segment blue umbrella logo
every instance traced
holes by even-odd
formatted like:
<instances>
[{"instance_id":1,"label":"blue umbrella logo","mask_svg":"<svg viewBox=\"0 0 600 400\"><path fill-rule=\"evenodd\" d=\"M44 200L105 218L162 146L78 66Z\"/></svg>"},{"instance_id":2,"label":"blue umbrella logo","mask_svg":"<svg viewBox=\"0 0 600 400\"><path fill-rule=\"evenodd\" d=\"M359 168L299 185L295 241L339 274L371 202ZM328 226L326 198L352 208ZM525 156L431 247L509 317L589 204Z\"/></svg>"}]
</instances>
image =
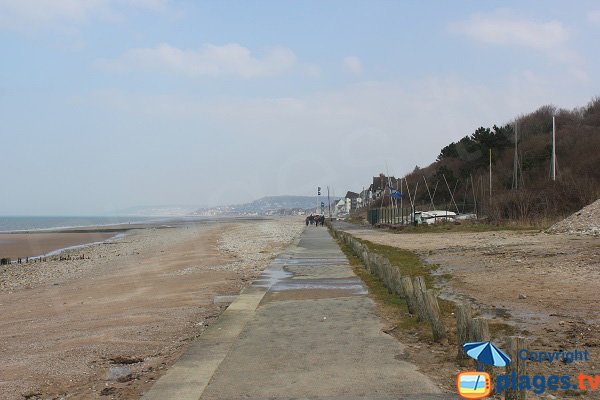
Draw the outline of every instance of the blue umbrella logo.
<instances>
[{"instance_id":1,"label":"blue umbrella logo","mask_svg":"<svg viewBox=\"0 0 600 400\"><path fill-rule=\"evenodd\" d=\"M502 367L500 366L505 366L512 361L510 357L497 347L491 341L487 341L483 342L471 342L463 344L463 348L467 355L474 359L478 362L478 371L482 371L484 369L480 366L483 364Z\"/></svg>"}]
</instances>

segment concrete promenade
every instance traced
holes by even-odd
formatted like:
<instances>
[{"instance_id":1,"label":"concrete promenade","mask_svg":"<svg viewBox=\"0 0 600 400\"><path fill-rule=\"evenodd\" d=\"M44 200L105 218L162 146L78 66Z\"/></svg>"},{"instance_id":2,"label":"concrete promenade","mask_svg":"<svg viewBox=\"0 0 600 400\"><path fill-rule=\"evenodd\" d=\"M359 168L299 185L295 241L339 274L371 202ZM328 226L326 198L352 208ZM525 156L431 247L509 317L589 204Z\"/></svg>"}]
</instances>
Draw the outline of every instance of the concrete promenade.
<instances>
[{"instance_id":1,"label":"concrete promenade","mask_svg":"<svg viewBox=\"0 0 600 400\"><path fill-rule=\"evenodd\" d=\"M352 271L346 258L324 227L307 226L298 242L274 260L261 276L235 300L213 325L208 328L143 398L148 400L161 399L283 399L300 398L323 399L455 399L458 395L442 395L437 387L412 364L403 360L403 345L383 332L372 301L367 297L367 289Z\"/></svg>"}]
</instances>

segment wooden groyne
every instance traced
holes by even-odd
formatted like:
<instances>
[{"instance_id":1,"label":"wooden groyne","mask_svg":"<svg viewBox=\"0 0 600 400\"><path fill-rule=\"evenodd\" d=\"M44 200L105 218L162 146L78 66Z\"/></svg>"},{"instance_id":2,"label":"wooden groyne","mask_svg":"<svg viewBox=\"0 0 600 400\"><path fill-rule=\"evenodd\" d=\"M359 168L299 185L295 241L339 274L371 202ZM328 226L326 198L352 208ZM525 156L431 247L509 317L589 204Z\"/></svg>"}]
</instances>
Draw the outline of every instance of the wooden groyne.
<instances>
[{"instance_id":1,"label":"wooden groyne","mask_svg":"<svg viewBox=\"0 0 600 400\"><path fill-rule=\"evenodd\" d=\"M0 259L0 265L9 265L14 263L19 264L24 264L40 262L44 262L48 260L53 261L62 261L83 260L91 258L85 254L77 255L65 254L67 255L60 255L48 258L43 256L35 257L20 257L13 261L13 259L5 257Z\"/></svg>"}]
</instances>

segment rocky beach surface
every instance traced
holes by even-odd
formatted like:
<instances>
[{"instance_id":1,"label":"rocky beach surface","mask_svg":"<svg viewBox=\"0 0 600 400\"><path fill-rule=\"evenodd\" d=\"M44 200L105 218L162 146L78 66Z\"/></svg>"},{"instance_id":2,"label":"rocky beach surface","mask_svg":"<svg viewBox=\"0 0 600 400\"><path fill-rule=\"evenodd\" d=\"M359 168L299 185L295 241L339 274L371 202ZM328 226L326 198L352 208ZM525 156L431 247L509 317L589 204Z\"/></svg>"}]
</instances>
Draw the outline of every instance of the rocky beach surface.
<instances>
[{"instance_id":1,"label":"rocky beach surface","mask_svg":"<svg viewBox=\"0 0 600 400\"><path fill-rule=\"evenodd\" d=\"M596 236L600 236L600 199L599 199L571 215L563 220L556 223L548 229L548 233L559 233L576 234Z\"/></svg>"}]
</instances>

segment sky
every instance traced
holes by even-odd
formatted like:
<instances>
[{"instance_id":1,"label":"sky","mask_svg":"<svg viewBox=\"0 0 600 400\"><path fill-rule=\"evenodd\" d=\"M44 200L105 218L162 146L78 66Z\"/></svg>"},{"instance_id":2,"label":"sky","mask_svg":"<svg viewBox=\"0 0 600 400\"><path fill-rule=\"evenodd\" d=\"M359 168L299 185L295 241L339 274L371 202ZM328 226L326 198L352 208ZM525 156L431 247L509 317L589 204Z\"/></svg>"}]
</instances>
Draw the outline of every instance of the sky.
<instances>
[{"instance_id":1,"label":"sky","mask_svg":"<svg viewBox=\"0 0 600 400\"><path fill-rule=\"evenodd\" d=\"M477 127L504 123L547 104L569 109L582 106L600 94L600 51L600 4L596 1L314 1L38 0L0 0L0 215L113 215L128 207L164 205L209 206L242 203L267 195L315 195L317 186L328 187L337 195L361 190L380 172L399 176L433 162L443 146L473 132Z\"/></svg>"}]
</instances>

